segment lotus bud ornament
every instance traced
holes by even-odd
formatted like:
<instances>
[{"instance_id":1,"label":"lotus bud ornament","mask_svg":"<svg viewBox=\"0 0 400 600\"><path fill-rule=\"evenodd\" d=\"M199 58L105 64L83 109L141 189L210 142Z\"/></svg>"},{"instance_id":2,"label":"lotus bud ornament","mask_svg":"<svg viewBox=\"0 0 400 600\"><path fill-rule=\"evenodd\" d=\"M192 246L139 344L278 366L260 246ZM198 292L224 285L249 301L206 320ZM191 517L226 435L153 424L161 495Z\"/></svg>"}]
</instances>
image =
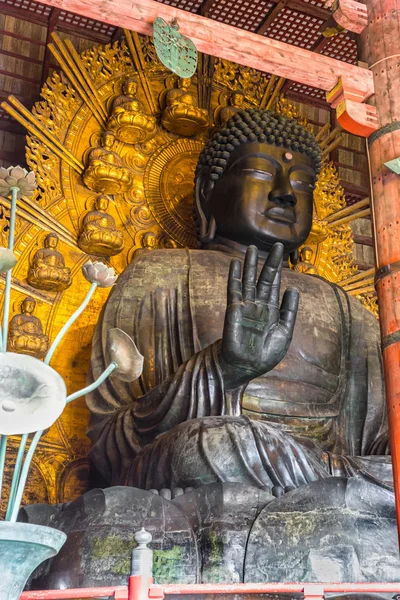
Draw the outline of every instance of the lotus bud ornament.
<instances>
[{"instance_id":1,"label":"lotus bud ornament","mask_svg":"<svg viewBox=\"0 0 400 600\"><path fill-rule=\"evenodd\" d=\"M117 279L117 274L116 276L113 267L107 267L104 263L97 261L93 263L89 259L82 267L82 272L85 278L91 283L96 283L100 287L105 288L110 287L114 285Z\"/></svg>"},{"instance_id":2,"label":"lotus bud ornament","mask_svg":"<svg viewBox=\"0 0 400 600\"><path fill-rule=\"evenodd\" d=\"M11 188L15 187L19 189L17 196L18 197L24 196L31 197L36 186L35 175L33 171L28 172L27 170L19 166L14 167L7 167L9 168L0 167L0 196L7 197L11 194Z\"/></svg>"},{"instance_id":3,"label":"lotus bud ornament","mask_svg":"<svg viewBox=\"0 0 400 600\"><path fill-rule=\"evenodd\" d=\"M12 251L4 247L0 247L0 273L4 273L12 269L16 265L17 261L16 257Z\"/></svg>"}]
</instances>

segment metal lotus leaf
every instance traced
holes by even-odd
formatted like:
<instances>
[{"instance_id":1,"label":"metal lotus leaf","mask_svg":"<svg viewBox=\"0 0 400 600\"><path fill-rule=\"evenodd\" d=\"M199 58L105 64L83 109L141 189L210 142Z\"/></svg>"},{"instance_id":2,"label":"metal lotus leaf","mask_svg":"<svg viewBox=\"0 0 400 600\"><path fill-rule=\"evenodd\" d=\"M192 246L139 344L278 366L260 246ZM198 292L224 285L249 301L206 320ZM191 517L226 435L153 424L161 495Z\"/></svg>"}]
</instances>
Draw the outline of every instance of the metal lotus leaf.
<instances>
[{"instance_id":1,"label":"metal lotus leaf","mask_svg":"<svg viewBox=\"0 0 400 600\"><path fill-rule=\"evenodd\" d=\"M36 187L36 182L35 175L33 171L28 172L27 170L19 166L14 167L7 167L9 168L0 167L0 196L6 197L10 196L12 187L18 187L19 191L16 197L27 196L32 196L33 192Z\"/></svg>"},{"instance_id":2,"label":"metal lotus leaf","mask_svg":"<svg viewBox=\"0 0 400 600\"><path fill-rule=\"evenodd\" d=\"M169 24L165 22L162 18L158 17L154 20L153 27L154 45L159 59L163 65L179 76L185 78L191 77L197 71L198 55L195 44L188 38L179 33L176 21Z\"/></svg>"},{"instance_id":3,"label":"metal lotus leaf","mask_svg":"<svg viewBox=\"0 0 400 600\"><path fill-rule=\"evenodd\" d=\"M16 265L17 261L15 256L12 251L4 247L0 247L0 273L4 273L12 269Z\"/></svg>"},{"instance_id":4,"label":"metal lotus leaf","mask_svg":"<svg viewBox=\"0 0 400 600\"><path fill-rule=\"evenodd\" d=\"M144 358L140 353L131 337L119 328L113 328L108 330L107 334L106 351L106 360L109 365L112 361L118 365L111 375L116 377L122 381L129 382L136 380L142 374Z\"/></svg>"},{"instance_id":5,"label":"metal lotus leaf","mask_svg":"<svg viewBox=\"0 0 400 600\"><path fill-rule=\"evenodd\" d=\"M116 276L113 267L108 267L103 263L97 261L93 263L89 259L82 267L82 272L85 278L91 283L97 283L101 287L105 288L113 286L117 279L117 274Z\"/></svg>"},{"instance_id":6,"label":"metal lotus leaf","mask_svg":"<svg viewBox=\"0 0 400 600\"><path fill-rule=\"evenodd\" d=\"M62 413L66 403L66 386L61 376L52 368L33 357L9 352L0 353L0 435L14 435L33 432L50 427Z\"/></svg>"}]
</instances>

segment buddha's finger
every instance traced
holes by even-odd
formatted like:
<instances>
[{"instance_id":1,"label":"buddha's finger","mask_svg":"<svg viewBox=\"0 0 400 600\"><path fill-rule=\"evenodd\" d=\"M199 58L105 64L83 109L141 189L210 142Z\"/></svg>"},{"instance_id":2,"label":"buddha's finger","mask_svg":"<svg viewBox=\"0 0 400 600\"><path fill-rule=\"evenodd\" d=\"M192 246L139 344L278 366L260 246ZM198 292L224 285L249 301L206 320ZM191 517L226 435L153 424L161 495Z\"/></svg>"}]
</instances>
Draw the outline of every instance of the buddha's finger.
<instances>
[{"instance_id":1,"label":"buddha's finger","mask_svg":"<svg viewBox=\"0 0 400 600\"><path fill-rule=\"evenodd\" d=\"M293 333L294 328L298 309L299 301L299 293L297 289L289 287L286 290L283 296L280 311L280 325L285 328L289 338L291 338Z\"/></svg>"},{"instance_id":2,"label":"buddha's finger","mask_svg":"<svg viewBox=\"0 0 400 600\"><path fill-rule=\"evenodd\" d=\"M227 304L228 306L236 302L242 302L242 293L241 270L241 262L237 259L233 259L230 264L228 279L227 298Z\"/></svg>"},{"instance_id":3,"label":"buddha's finger","mask_svg":"<svg viewBox=\"0 0 400 600\"><path fill-rule=\"evenodd\" d=\"M269 303L271 302L277 306L279 301L280 278L280 274L283 257L283 244L277 242L273 247L263 266L257 285L257 299L262 302Z\"/></svg>"},{"instance_id":4,"label":"buddha's finger","mask_svg":"<svg viewBox=\"0 0 400 600\"><path fill-rule=\"evenodd\" d=\"M256 296L257 267L258 259L258 249L254 246L249 246L246 252L243 271L242 286L242 293L243 301L254 301Z\"/></svg>"}]
</instances>

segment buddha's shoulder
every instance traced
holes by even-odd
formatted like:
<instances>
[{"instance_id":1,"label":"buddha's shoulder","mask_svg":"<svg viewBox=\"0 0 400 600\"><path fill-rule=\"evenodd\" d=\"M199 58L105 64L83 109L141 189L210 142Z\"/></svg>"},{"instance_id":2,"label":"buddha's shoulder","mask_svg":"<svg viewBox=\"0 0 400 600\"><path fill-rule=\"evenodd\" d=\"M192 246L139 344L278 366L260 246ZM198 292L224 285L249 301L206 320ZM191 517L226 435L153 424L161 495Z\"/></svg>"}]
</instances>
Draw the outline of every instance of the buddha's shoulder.
<instances>
[{"instance_id":1,"label":"buddha's shoulder","mask_svg":"<svg viewBox=\"0 0 400 600\"><path fill-rule=\"evenodd\" d=\"M342 287L323 278L318 276L300 273L290 269L284 269L282 277L282 287L296 287L299 291L302 299L302 303L307 302L311 308L317 303L320 305L325 305L328 310L336 305L342 312L348 315L353 320L364 321L367 326L379 333L379 325L377 320L373 314L356 298L347 294Z\"/></svg>"},{"instance_id":2,"label":"buddha's shoulder","mask_svg":"<svg viewBox=\"0 0 400 600\"><path fill-rule=\"evenodd\" d=\"M208 266L211 268L216 265L229 266L232 257L218 251L181 248L183 249L169 249L149 250L141 252L135 255L132 261L125 271L153 268L169 270L173 269L186 269L192 266Z\"/></svg>"}]
</instances>

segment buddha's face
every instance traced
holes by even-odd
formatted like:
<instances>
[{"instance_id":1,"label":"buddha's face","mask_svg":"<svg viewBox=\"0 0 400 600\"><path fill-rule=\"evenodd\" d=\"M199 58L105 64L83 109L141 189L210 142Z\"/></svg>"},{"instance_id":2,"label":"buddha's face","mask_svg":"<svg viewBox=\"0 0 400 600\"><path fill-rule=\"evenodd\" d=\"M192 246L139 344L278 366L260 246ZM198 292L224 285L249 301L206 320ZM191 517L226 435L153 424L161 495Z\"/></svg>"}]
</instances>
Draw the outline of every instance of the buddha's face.
<instances>
[{"instance_id":1,"label":"buddha's face","mask_svg":"<svg viewBox=\"0 0 400 600\"><path fill-rule=\"evenodd\" d=\"M148 248L149 249L154 249L156 246L157 240L156 236L152 235L146 235L144 241L144 247Z\"/></svg>"},{"instance_id":2,"label":"buddha's face","mask_svg":"<svg viewBox=\"0 0 400 600\"><path fill-rule=\"evenodd\" d=\"M55 249L57 246L58 242L58 238L54 236L48 236L45 240L45 247Z\"/></svg>"},{"instance_id":3,"label":"buddha's face","mask_svg":"<svg viewBox=\"0 0 400 600\"><path fill-rule=\"evenodd\" d=\"M308 248L304 248L301 253L301 258L303 262L310 262L312 261L313 253L312 249Z\"/></svg>"},{"instance_id":4,"label":"buddha's face","mask_svg":"<svg viewBox=\"0 0 400 600\"><path fill-rule=\"evenodd\" d=\"M189 78L182 78L179 80L179 84L178 84L181 89L188 90L191 84L191 79Z\"/></svg>"},{"instance_id":5,"label":"buddha's face","mask_svg":"<svg viewBox=\"0 0 400 600\"><path fill-rule=\"evenodd\" d=\"M96 204L97 209L102 211L106 211L108 207L109 201L108 203L108 198L104 196L102 196L97 199Z\"/></svg>"},{"instance_id":6,"label":"buddha's face","mask_svg":"<svg viewBox=\"0 0 400 600\"><path fill-rule=\"evenodd\" d=\"M244 98L242 94L240 93L234 93L231 98L232 106L239 108L242 108L243 106Z\"/></svg>"},{"instance_id":7,"label":"buddha's face","mask_svg":"<svg viewBox=\"0 0 400 600\"><path fill-rule=\"evenodd\" d=\"M107 132L103 134L102 141L102 145L105 147L110 148L113 146L114 142L114 135L111 133Z\"/></svg>"},{"instance_id":8,"label":"buddha's face","mask_svg":"<svg viewBox=\"0 0 400 600\"><path fill-rule=\"evenodd\" d=\"M129 80L125 83L124 87L124 91L127 95L132 96L136 95L137 91L137 85L135 81Z\"/></svg>"},{"instance_id":9,"label":"buddha's face","mask_svg":"<svg viewBox=\"0 0 400 600\"><path fill-rule=\"evenodd\" d=\"M280 242L284 243L286 256L305 242L312 224L313 192L316 176L312 159L305 154L264 143L252 142L239 145L231 154L224 171L214 185L206 182L203 188L201 204L207 219L214 217L218 236L246 245L254 244L262 251L269 251L274 243Z\"/></svg>"},{"instance_id":10,"label":"buddha's face","mask_svg":"<svg viewBox=\"0 0 400 600\"><path fill-rule=\"evenodd\" d=\"M34 312L35 306L35 301L32 299L27 299L23 302L22 306L22 310L23 314L31 314Z\"/></svg>"}]
</instances>

